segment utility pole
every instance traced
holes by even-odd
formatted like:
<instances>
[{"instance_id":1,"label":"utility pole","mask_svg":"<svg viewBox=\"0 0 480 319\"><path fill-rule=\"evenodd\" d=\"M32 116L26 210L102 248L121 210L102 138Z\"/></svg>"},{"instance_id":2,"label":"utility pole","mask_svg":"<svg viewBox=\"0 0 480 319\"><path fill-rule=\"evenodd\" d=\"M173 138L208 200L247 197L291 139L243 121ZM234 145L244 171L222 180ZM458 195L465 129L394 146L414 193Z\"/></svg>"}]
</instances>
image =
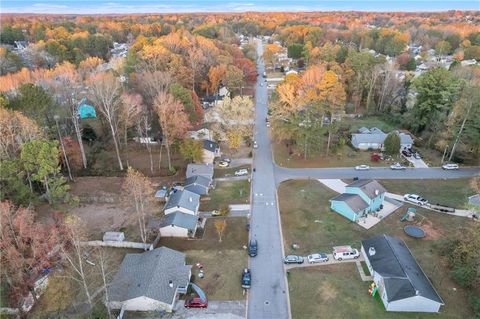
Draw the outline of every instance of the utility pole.
<instances>
[{"instance_id":1,"label":"utility pole","mask_svg":"<svg viewBox=\"0 0 480 319\"><path fill-rule=\"evenodd\" d=\"M441 163L443 165L447 150L449 146L450 145L446 145L442 158Z\"/></svg>"},{"instance_id":2,"label":"utility pole","mask_svg":"<svg viewBox=\"0 0 480 319\"><path fill-rule=\"evenodd\" d=\"M67 168L69 176L69 178L71 181L75 181L74 180L72 176L70 167L69 162L67 157L60 130L58 122L59 118L59 116L58 115L54 115L54 119L56 124L57 131L59 136L60 143L62 150L63 155Z\"/></svg>"}]
</instances>

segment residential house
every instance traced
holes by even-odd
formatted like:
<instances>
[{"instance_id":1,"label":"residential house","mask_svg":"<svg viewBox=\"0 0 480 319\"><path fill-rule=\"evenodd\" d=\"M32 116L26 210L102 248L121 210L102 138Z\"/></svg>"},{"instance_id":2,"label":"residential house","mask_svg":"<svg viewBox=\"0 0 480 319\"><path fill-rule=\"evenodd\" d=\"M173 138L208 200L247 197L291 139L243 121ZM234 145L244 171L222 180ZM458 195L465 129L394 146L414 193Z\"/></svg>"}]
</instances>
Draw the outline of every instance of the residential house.
<instances>
[{"instance_id":1,"label":"residential house","mask_svg":"<svg viewBox=\"0 0 480 319\"><path fill-rule=\"evenodd\" d=\"M203 163L207 163L212 164L214 161L215 157L220 157L221 155L220 148L219 144L211 140L207 139L203 140L203 154L202 159Z\"/></svg>"},{"instance_id":2,"label":"residential house","mask_svg":"<svg viewBox=\"0 0 480 319\"><path fill-rule=\"evenodd\" d=\"M370 129L364 128L358 129L359 133L352 134L351 142L354 147L361 150L382 150L384 147L384 140L388 135L381 130L375 127ZM408 134L404 133L398 133L400 139L401 149L406 148L411 148L413 145L413 141L412 137Z\"/></svg>"},{"instance_id":3,"label":"residential house","mask_svg":"<svg viewBox=\"0 0 480 319\"><path fill-rule=\"evenodd\" d=\"M191 265L186 265L185 254L166 247L161 247L147 252L132 254L127 254L123 260L117 273L108 288L109 301L107 305L111 309L121 309L125 311L164 311L171 312L176 301L180 293L185 294L189 285L191 276Z\"/></svg>"},{"instance_id":4,"label":"residential house","mask_svg":"<svg viewBox=\"0 0 480 319\"><path fill-rule=\"evenodd\" d=\"M203 176L196 175L190 177L185 180L184 186L184 190L186 190L190 191L199 195L208 195L209 189L211 188L212 184L212 180L208 178Z\"/></svg>"},{"instance_id":5,"label":"residential house","mask_svg":"<svg viewBox=\"0 0 480 319\"><path fill-rule=\"evenodd\" d=\"M365 259L366 264L378 289L379 295L387 311L408 312L439 312L440 308L444 303L442 299L439 295L403 240L385 235L381 235L362 241L361 251Z\"/></svg>"},{"instance_id":6,"label":"residential house","mask_svg":"<svg viewBox=\"0 0 480 319\"><path fill-rule=\"evenodd\" d=\"M331 209L354 222L358 221L358 219L367 215L367 214L377 212L383 207L383 203L386 191L376 180L358 180L345 186L345 193L339 195L331 199Z\"/></svg>"},{"instance_id":7,"label":"residential house","mask_svg":"<svg viewBox=\"0 0 480 319\"><path fill-rule=\"evenodd\" d=\"M187 190L182 190L174 189L170 195L165 205L164 210L165 215L179 211L180 212L197 216L200 200L200 195Z\"/></svg>"},{"instance_id":8,"label":"residential house","mask_svg":"<svg viewBox=\"0 0 480 319\"><path fill-rule=\"evenodd\" d=\"M211 140L213 139L213 132L206 128L203 128L196 131L189 131L188 134L191 139L198 140L202 140L206 139Z\"/></svg>"},{"instance_id":9,"label":"residential house","mask_svg":"<svg viewBox=\"0 0 480 319\"><path fill-rule=\"evenodd\" d=\"M180 211L174 211L163 217L160 222L159 227L160 235L163 237L192 237L195 235L198 223L198 217L195 215L184 213Z\"/></svg>"},{"instance_id":10,"label":"residential house","mask_svg":"<svg viewBox=\"0 0 480 319\"><path fill-rule=\"evenodd\" d=\"M186 174L186 178L187 178L198 175L203 176L213 181L214 169L212 164L189 164L187 165Z\"/></svg>"}]
</instances>

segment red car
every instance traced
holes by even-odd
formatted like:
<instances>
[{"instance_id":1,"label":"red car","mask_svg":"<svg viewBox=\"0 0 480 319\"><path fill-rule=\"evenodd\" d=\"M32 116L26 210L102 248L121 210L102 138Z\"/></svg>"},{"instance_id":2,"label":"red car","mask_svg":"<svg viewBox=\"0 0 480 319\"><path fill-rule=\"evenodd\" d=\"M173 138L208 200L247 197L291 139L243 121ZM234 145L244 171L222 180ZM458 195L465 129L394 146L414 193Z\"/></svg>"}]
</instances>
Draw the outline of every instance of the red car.
<instances>
[{"instance_id":1,"label":"red car","mask_svg":"<svg viewBox=\"0 0 480 319\"><path fill-rule=\"evenodd\" d=\"M197 297L192 297L194 298L189 298L185 300L185 302L184 306L187 308L207 308L208 306L208 301L207 299L203 300L201 298Z\"/></svg>"}]
</instances>

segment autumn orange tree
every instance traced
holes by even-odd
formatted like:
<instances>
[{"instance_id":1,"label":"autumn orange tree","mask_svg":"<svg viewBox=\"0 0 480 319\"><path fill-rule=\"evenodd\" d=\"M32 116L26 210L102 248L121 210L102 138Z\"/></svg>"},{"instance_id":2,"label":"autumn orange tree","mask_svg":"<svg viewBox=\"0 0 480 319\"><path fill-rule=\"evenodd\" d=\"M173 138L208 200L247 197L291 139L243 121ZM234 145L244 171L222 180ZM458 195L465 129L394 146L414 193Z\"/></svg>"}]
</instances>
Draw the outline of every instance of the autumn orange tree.
<instances>
[{"instance_id":1,"label":"autumn orange tree","mask_svg":"<svg viewBox=\"0 0 480 319\"><path fill-rule=\"evenodd\" d=\"M170 149L175 140L179 139L183 139L190 126L188 116L184 111L183 105L170 94L162 91L155 99L154 104L154 108L158 116L161 129L162 129L163 139L162 143L166 145L169 171L174 171L171 162L171 154Z\"/></svg>"}]
</instances>

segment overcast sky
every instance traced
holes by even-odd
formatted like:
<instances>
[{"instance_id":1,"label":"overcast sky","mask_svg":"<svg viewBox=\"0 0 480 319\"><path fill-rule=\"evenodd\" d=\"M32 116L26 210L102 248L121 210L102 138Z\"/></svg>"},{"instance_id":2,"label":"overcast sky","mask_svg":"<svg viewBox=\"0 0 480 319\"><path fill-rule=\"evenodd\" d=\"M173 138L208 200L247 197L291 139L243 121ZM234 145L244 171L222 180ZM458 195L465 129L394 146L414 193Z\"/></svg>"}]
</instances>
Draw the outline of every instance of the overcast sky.
<instances>
[{"instance_id":1,"label":"overcast sky","mask_svg":"<svg viewBox=\"0 0 480 319\"><path fill-rule=\"evenodd\" d=\"M405 0L401 1L393 0L316 0L246 0L229 1L211 0L169 0L165 1L143 0L112 0L108 1L100 0L0 0L0 12L7 13L58 13L91 14L132 13L161 13L184 12L234 12L257 11L330 11L338 10L347 11L351 10L370 11L442 11L454 9L463 10L480 10L480 0L471 1L453 0Z\"/></svg>"}]
</instances>

